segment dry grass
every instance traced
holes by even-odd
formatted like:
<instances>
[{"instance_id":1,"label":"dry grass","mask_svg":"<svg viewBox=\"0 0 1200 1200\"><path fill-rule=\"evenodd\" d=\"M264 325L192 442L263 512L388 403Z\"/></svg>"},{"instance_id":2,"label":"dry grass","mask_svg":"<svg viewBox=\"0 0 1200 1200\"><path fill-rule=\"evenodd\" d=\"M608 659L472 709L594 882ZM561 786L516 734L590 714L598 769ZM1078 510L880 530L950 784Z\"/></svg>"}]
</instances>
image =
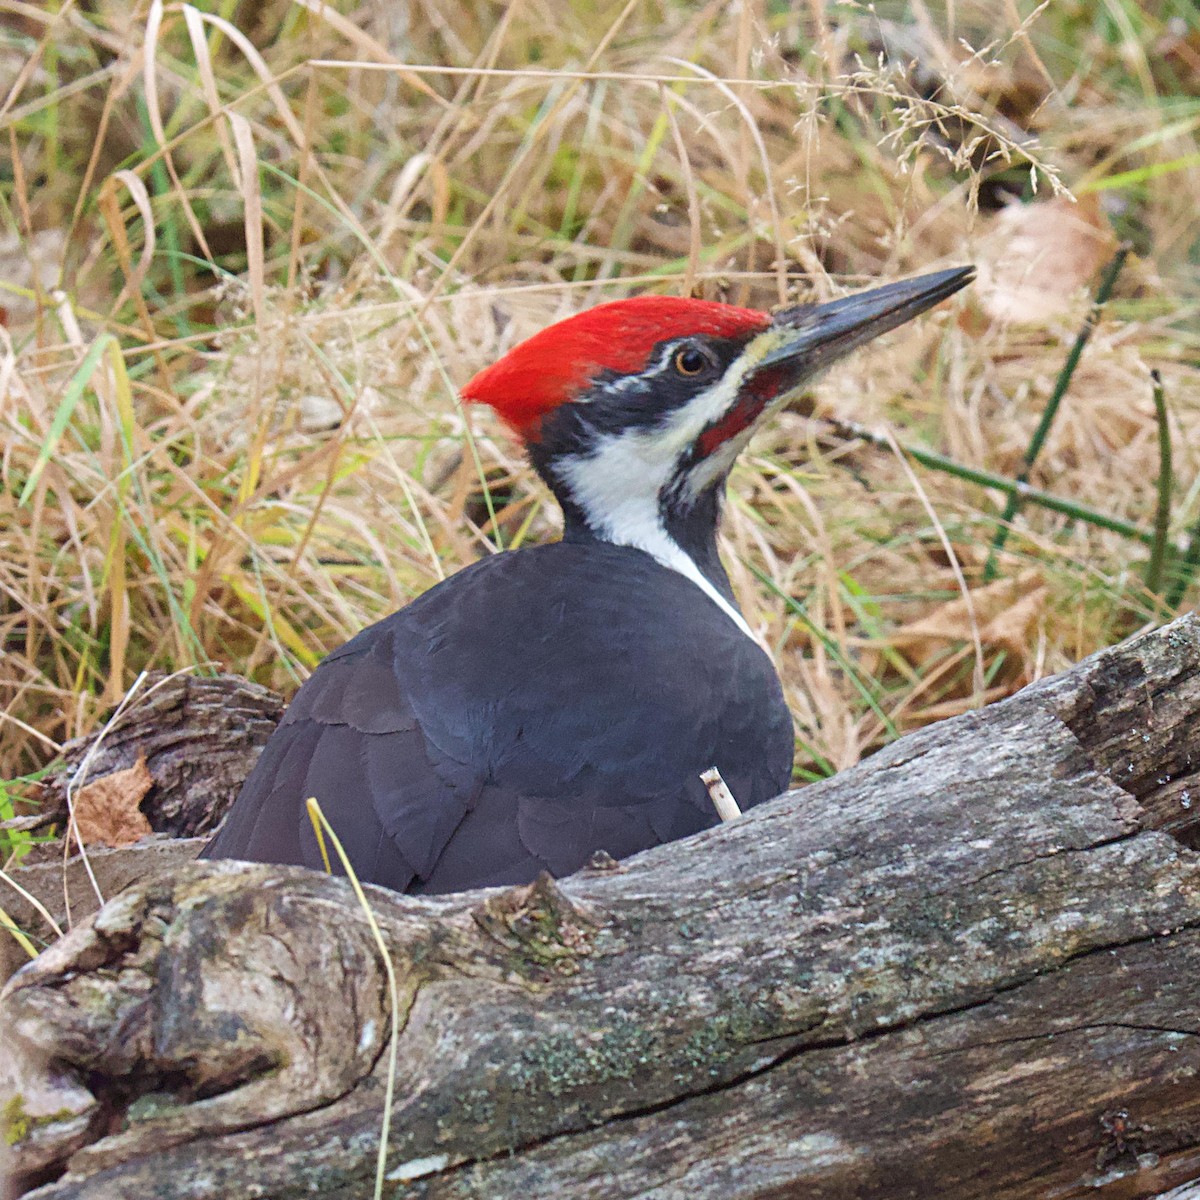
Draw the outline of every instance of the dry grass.
<instances>
[{"instance_id":1,"label":"dry grass","mask_svg":"<svg viewBox=\"0 0 1200 1200\"><path fill-rule=\"evenodd\" d=\"M555 513L513 446L487 414L462 412L454 389L523 334L587 305L640 289L683 290L760 306L974 259L984 268L973 294L847 363L761 435L734 475L725 539L732 576L748 617L773 643L797 721L800 778L843 767L900 731L998 697L1170 613L1142 581L1150 550L1141 540L1031 506L1021 510L991 586L981 576L1004 496L838 433L825 418L860 422L973 467L1013 476L1118 236L1135 248L1031 478L1033 484L1149 531L1158 503L1159 450L1149 369L1162 371L1174 452L1168 578L1182 579L1178 549L1200 517L1200 376L1195 318L1200 299L1200 24L1187 1L1033 4L931 6L631 3L263 3L39 5L3 0L0 246L0 779L38 770L63 740L94 728L140 670L222 666L288 690L333 646L481 553L555 535Z\"/></svg>"}]
</instances>

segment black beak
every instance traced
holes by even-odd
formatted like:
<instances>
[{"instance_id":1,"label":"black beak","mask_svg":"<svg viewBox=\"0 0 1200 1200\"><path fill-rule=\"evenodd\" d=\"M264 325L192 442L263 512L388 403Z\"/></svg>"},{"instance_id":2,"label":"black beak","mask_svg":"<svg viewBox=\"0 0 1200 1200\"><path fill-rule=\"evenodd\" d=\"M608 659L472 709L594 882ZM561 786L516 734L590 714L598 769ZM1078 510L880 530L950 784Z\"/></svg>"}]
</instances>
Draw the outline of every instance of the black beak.
<instances>
[{"instance_id":1,"label":"black beak","mask_svg":"<svg viewBox=\"0 0 1200 1200\"><path fill-rule=\"evenodd\" d=\"M902 281L819 305L804 305L781 310L774 315L771 331L783 331L786 335L769 350L753 369L754 376L765 370L782 368L797 383L824 368L857 347L921 314L955 293L975 278L974 266L965 266Z\"/></svg>"}]
</instances>

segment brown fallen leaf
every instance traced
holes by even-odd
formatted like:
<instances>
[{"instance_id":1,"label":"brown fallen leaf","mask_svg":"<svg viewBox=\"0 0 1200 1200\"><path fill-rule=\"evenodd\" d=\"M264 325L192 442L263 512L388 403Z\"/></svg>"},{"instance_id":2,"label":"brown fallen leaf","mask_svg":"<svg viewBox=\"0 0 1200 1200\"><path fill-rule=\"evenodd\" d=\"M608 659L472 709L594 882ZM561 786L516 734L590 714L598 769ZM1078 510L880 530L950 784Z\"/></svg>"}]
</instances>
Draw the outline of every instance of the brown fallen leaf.
<instances>
[{"instance_id":1,"label":"brown fallen leaf","mask_svg":"<svg viewBox=\"0 0 1200 1200\"><path fill-rule=\"evenodd\" d=\"M982 644L1006 649L1015 654L1024 654L1022 637L1040 617L1048 593L1037 571L1030 569L1013 578L1005 578L971 591L972 608ZM939 605L926 615L895 630L890 640L911 662L921 662L935 654L949 642L958 641L971 642L974 636L966 600L960 595Z\"/></svg>"},{"instance_id":2,"label":"brown fallen leaf","mask_svg":"<svg viewBox=\"0 0 1200 1200\"><path fill-rule=\"evenodd\" d=\"M1076 310L1081 290L1086 288L1114 251L1116 240L1101 210L1097 196L1092 193L1073 203L1064 197L1010 206L993 217L991 231L978 249L979 282L975 293L982 308L996 321L1041 323Z\"/></svg>"},{"instance_id":3,"label":"brown fallen leaf","mask_svg":"<svg viewBox=\"0 0 1200 1200\"><path fill-rule=\"evenodd\" d=\"M155 782L142 755L133 766L113 772L87 784L75 794L73 804L75 823L79 837L85 845L101 845L111 847L122 847L131 845L154 831L139 805Z\"/></svg>"},{"instance_id":4,"label":"brown fallen leaf","mask_svg":"<svg viewBox=\"0 0 1200 1200\"><path fill-rule=\"evenodd\" d=\"M1044 612L1049 593L1047 586L1042 585L1032 589L990 620L981 631L981 639L984 644L1007 650L1014 659L1023 660L1029 655L1036 638L1036 626Z\"/></svg>"}]
</instances>

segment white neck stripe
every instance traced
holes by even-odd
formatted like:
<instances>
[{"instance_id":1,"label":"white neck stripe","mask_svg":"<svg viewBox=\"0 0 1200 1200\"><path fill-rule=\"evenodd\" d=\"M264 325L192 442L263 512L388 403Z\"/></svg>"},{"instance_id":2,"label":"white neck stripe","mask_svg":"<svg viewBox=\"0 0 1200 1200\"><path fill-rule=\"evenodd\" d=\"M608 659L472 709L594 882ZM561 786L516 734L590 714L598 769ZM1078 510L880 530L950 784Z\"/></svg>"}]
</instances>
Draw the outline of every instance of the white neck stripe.
<instances>
[{"instance_id":1,"label":"white neck stripe","mask_svg":"<svg viewBox=\"0 0 1200 1200\"><path fill-rule=\"evenodd\" d=\"M761 644L741 613L720 592L698 567L694 561L660 526L661 540L655 539L658 545L650 546L635 542L626 543L644 550L664 566L676 571L697 585L734 623L745 635L757 643Z\"/></svg>"},{"instance_id":2,"label":"white neck stripe","mask_svg":"<svg viewBox=\"0 0 1200 1200\"><path fill-rule=\"evenodd\" d=\"M700 588L737 627L741 632L761 646L762 642L753 632L743 616L701 571L695 562L667 532L658 513L656 497L624 493L619 501L610 497L603 503L595 503L590 511L606 513L608 518L596 532L608 542L642 550L663 566L678 573ZM559 463L559 470L568 476L573 495L591 500L588 484L593 488L606 479L624 479L627 472L596 472L594 461L574 459ZM625 447L610 443L614 450Z\"/></svg>"},{"instance_id":3,"label":"white neck stripe","mask_svg":"<svg viewBox=\"0 0 1200 1200\"><path fill-rule=\"evenodd\" d=\"M731 402L735 382L725 379L680 411L666 427L630 430L602 436L583 454L558 458L553 468L567 493L584 513L596 534L609 542L643 550L662 565L678 573L696 585L750 639L763 646L739 611L702 572L696 563L666 531L659 508L659 493L670 481L679 457L684 454L714 414L725 410Z\"/></svg>"}]
</instances>

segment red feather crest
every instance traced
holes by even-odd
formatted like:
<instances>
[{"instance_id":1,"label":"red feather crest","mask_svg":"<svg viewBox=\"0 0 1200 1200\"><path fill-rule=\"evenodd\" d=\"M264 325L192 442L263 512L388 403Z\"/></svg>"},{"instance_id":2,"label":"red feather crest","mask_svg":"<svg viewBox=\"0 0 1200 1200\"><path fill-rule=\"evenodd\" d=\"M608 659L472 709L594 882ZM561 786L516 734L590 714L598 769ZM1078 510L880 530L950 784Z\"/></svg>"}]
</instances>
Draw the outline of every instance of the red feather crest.
<instances>
[{"instance_id":1,"label":"red feather crest","mask_svg":"<svg viewBox=\"0 0 1200 1200\"><path fill-rule=\"evenodd\" d=\"M465 400L489 405L526 440L536 439L542 416L580 394L597 374L605 370L626 374L644 369L654 345L665 340L691 335L726 337L747 336L765 329L771 320L767 313L710 301L656 296L643 296L599 305L548 327L513 348L502 359L477 374L461 392Z\"/></svg>"}]
</instances>

